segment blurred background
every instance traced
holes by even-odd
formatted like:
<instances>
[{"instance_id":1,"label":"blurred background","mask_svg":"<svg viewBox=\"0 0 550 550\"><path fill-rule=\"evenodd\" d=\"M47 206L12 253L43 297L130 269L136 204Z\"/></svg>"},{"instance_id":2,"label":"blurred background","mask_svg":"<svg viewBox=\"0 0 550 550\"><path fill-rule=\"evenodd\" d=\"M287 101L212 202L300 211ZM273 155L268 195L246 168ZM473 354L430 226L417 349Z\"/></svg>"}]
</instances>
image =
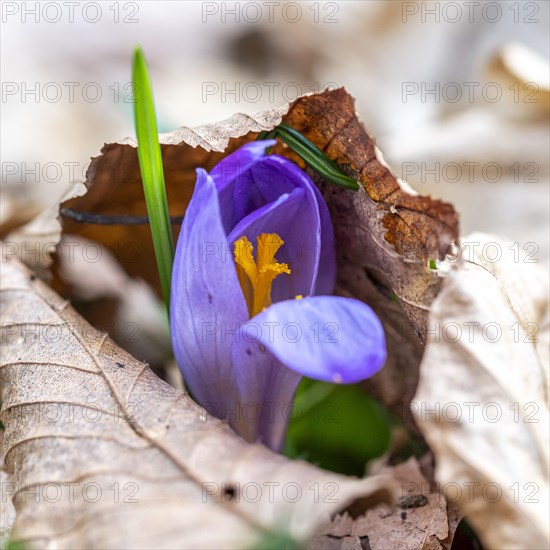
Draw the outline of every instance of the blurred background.
<instances>
[{"instance_id":1,"label":"blurred background","mask_svg":"<svg viewBox=\"0 0 550 550\"><path fill-rule=\"evenodd\" d=\"M2 195L0 218L5 228L58 199L71 181L83 180L90 156L97 156L102 145L133 135L131 60L134 46L141 43L149 62L161 132L168 132L182 125L193 126L220 120L238 111L250 113L289 102L302 94L343 85L357 98L357 111L396 175L408 181L417 191L452 201L461 215L463 235L477 229L507 236L536 261L548 263L549 203L549 1L459 2L365 1L237 2L163 1L107 2L3 2L1 43L2 115L1 139Z\"/></svg>"}]
</instances>

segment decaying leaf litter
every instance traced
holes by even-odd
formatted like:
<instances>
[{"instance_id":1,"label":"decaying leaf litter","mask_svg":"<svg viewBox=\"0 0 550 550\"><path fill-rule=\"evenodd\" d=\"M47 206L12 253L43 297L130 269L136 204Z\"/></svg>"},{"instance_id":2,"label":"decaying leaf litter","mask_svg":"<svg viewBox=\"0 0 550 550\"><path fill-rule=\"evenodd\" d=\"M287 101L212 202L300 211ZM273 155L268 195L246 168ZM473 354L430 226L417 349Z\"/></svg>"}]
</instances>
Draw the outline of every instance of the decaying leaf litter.
<instances>
[{"instance_id":1,"label":"decaying leaf litter","mask_svg":"<svg viewBox=\"0 0 550 550\"><path fill-rule=\"evenodd\" d=\"M225 122L192 129L185 128L161 137L168 193L175 237L193 188L195 166L212 167L223 156L283 120L319 146L345 172L359 179L363 189L356 193L331 186L311 173L327 201L336 231L339 273L337 293L362 299L371 305L384 323L390 355L387 366L365 386L415 433L419 433L406 405L416 398L420 363L428 331L430 307L445 281L435 269L430 269L430 260L443 261L451 243L458 243L458 217L450 204L417 195L391 174L375 144L356 117L351 96L341 89L300 98L289 106L253 115L236 115ZM345 509L344 499L313 514L306 506L266 506L258 516L260 527L241 514L247 504L217 503L215 515L220 524L239 525L231 539L226 535L211 541L189 539L193 532L165 519L172 513L194 518L189 524L207 519L205 509L195 506L195 515L186 516L192 504L182 499L177 487L194 486L191 492L199 499L198 483L210 478L220 485L228 479L273 480L275 474L261 465L276 463L285 472L299 471L299 477L319 480L324 473L310 465L289 461L250 445L250 450L217 421L205 416L199 407L164 384L150 371L96 331L90 345L77 336L78 352L88 355L89 371L75 370L87 397L108 393L122 403L124 433L137 437L134 451L161 454L163 460L173 461L171 468L138 473L151 481L141 512L124 505L116 509L117 525L123 515L131 530L106 529L102 535L94 529L93 514L111 514L113 510L99 510L82 502L67 514L44 505L40 510L44 522L36 529L28 524L29 515L37 512L17 494L14 535L39 547L53 540L65 548L76 543L97 546L122 542L143 546L149 539L157 545L208 546L222 543L229 547L257 540L263 530L285 523L295 540L307 540L325 516ZM130 451L120 473L108 458L113 452L95 450L99 470L90 472L79 460L79 439L58 425L59 433L43 433L39 440L33 431L41 427L13 422L17 411L51 399L69 406L54 393L61 388L43 381L45 369L36 369L55 358L61 372L71 367L75 346L74 334L64 328L64 315L75 316L69 306L27 272L10 255L2 278L3 328L9 354L2 357L3 421L6 427L6 471L16 483L45 483L50 479L79 479L97 475L106 483L131 483L136 460ZM101 225L90 223L92 216L146 216L134 142L105 145L100 156L93 159L85 183L74 188L60 206L60 218L64 239L75 235L99 242L112 252L130 276L143 279L159 290L152 258L152 246L146 225ZM14 328L45 323L63 331L49 359L41 354L47 351L30 347L21 358L17 339L8 335ZM43 215L9 236L11 242L58 242L61 230L54 211ZM371 476L365 481L338 478L337 483L346 489L346 503L362 495L379 494L388 479L400 479L390 473L385 477ZM447 547L457 520L451 506L447 528L435 529L431 536L412 547ZM128 399L143 389L148 399L134 399L132 405L155 403L155 415L144 410L128 418ZM55 453L66 453L74 459L67 471L59 461L46 469L36 458L38 449L43 460ZM56 275L67 256L58 248L52 286L70 296L71 288ZM49 256L45 253L31 268L44 277L48 272ZM246 476L240 479L233 471L241 453L245 453ZM164 513L157 503L151 515L151 505L163 493L171 508ZM193 470L201 460L209 476L190 475L188 458ZM278 144L276 151L301 163L288 149ZM396 535L406 539L411 523L404 523ZM172 472L180 485L167 484L163 474ZM297 518L307 512L308 520L303 528L296 528ZM163 447L166 436L183 457ZM480 526L481 539L493 543L495 539ZM394 491L394 504L388 512L401 517ZM476 506L491 514L489 503L477 500ZM542 531L529 543L542 544L546 535ZM197 417L207 418L206 428L196 429ZM418 425L430 443L429 426ZM66 375L60 373L52 379L66 384ZM199 431L205 434L199 445L193 444ZM135 254L120 254L137 243ZM460 273L464 266L457 262L452 268ZM375 544L375 525L369 540ZM207 459L215 448L216 460ZM27 381L27 388L19 387L21 380ZM79 332L85 321L78 321Z\"/></svg>"}]
</instances>

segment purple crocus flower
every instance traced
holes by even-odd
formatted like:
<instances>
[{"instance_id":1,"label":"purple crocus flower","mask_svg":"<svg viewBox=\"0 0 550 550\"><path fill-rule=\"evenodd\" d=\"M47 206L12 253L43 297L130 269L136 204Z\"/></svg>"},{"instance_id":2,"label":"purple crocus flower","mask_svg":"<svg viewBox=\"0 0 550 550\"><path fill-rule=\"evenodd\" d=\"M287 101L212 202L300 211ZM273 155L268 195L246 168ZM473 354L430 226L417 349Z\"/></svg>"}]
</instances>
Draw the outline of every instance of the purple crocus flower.
<instances>
[{"instance_id":1,"label":"purple crocus flower","mask_svg":"<svg viewBox=\"0 0 550 550\"><path fill-rule=\"evenodd\" d=\"M302 376L337 383L353 383L372 376L383 366L386 357L384 333L378 318L367 305L354 299L332 296L336 273L334 234L328 208L316 186L298 166L283 157L265 154L265 149L276 142L268 140L248 143L216 165L210 173L198 168L194 193L187 210L178 241L172 275L171 330L174 352L188 388L197 400L214 415L226 420L247 441L260 441L274 450L280 450L285 436L294 395Z\"/></svg>"}]
</instances>

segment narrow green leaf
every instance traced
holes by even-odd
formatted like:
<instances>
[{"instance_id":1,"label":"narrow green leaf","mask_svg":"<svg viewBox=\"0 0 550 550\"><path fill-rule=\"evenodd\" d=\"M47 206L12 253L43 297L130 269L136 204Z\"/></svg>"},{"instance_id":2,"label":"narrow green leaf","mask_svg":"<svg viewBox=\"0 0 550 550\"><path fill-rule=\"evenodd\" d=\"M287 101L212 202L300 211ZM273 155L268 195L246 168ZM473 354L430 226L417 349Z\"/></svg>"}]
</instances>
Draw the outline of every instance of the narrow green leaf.
<instances>
[{"instance_id":1,"label":"narrow green leaf","mask_svg":"<svg viewBox=\"0 0 550 550\"><path fill-rule=\"evenodd\" d=\"M137 47L134 52L133 69L133 80L135 92L134 114L138 146L137 150L146 203L163 296L167 307L169 307L171 275L174 253L174 245L167 201L161 152L158 135L152 91L146 62L141 48Z\"/></svg>"},{"instance_id":2,"label":"narrow green leaf","mask_svg":"<svg viewBox=\"0 0 550 550\"><path fill-rule=\"evenodd\" d=\"M341 172L337 165L322 151L312 142L295 129L285 123L282 123L270 131L261 131L255 140L260 140L271 139L276 135L307 163L312 168L326 180L346 188L358 191L359 187L357 181Z\"/></svg>"},{"instance_id":3,"label":"narrow green leaf","mask_svg":"<svg viewBox=\"0 0 550 550\"><path fill-rule=\"evenodd\" d=\"M335 163L322 151L312 142L293 128L284 123L282 123L274 129L282 141L284 142L295 152L312 168L325 179L340 186L354 190L360 189L357 181L341 172Z\"/></svg>"},{"instance_id":4,"label":"narrow green leaf","mask_svg":"<svg viewBox=\"0 0 550 550\"><path fill-rule=\"evenodd\" d=\"M275 132L273 131L261 131L256 138L256 141L260 141L270 139L274 136Z\"/></svg>"}]
</instances>

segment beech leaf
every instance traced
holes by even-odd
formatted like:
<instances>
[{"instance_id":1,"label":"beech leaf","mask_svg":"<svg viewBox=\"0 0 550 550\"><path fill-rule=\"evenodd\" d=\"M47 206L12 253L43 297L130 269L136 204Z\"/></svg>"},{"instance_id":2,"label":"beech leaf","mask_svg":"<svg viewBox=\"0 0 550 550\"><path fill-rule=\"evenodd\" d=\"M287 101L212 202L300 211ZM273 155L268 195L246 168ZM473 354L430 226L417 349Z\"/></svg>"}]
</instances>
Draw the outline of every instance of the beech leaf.
<instances>
[{"instance_id":1,"label":"beech leaf","mask_svg":"<svg viewBox=\"0 0 550 550\"><path fill-rule=\"evenodd\" d=\"M403 415L409 429L416 430L416 426L402 403L412 401L418 378L418 369L425 339L429 307L440 289L441 280L436 271L428 267L434 259L443 259L451 243L458 242L458 216L450 204L419 195L391 173L374 141L365 130L355 111L354 100L344 88L300 97L288 105L251 115L237 114L225 121L193 128L184 128L159 136L173 231L176 239L194 184L196 167L209 170L224 157L248 141L284 122L305 136L319 148L344 172L359 181L359 191L343 189L325 181L307 168L322 192L330 211L336 235L338 271L337 293L363 300L372 307L383 323L388 344L388 362L379 373L364 383L365 387L397 416ZM64 236L77 235L100 243L111 251L130 276L144 279L161 294L153 250L134 140L127 140L121 143L105 144L99 156L92 159L85 182L75 187L61 204L59 215ZM23 251L25 246L37 246L40 230L36 223L8 237L16 250ZM33 255L18 254L22 259L42 275L48 264L47 255L41 256L37 266ZM45 233L48 242L59 240L59 223L49 216ZM271 152L287 156L305 168L304 162L283 143L278 143ZM57 255L70 253L69 248L58 246ZM65 290L55 278L52 285L59 291Z\"/></svg>"},{"instance_id":2,"label":"beech leaf","mask_svg":"<svg viewBox=\"0 0 550 550\"><path fill-rule=\"evenodd\" d=\"M516 250L512 243L489 235L477 233L464 238L463 260L448 275L430 313L430 336L422 362L419 386L411 406L417 422L435 455L437 480L464 512L487 548L512 549L541 549L550 547L549 523L549 448L548 366L549 316L547 287L548 273ZM501 251L502 256L498 261L488 262L487 247Z\"/></svg>"},{"instance_id":3,"label":"beech leaf","mask_svg":"<svg viewBox=\"0 0 550 550\"><path fill-rule=\"evenodd\" d=\"M93 328L61 298L16 260L3 257L2 276L0 283L2 356L0 366L5 463L12 480L3 487L4 496L12 496L17 515L11 536L31 547L86 548L251 548L273 536L284 535L300 544L309 538L323 521L355 500L368 497L390 497L391 477L380 475L358 480L321 470L302 461L291 461L258 445L250 445L236 435L225 423L213 418L189 398L159 379L149 368L118 347L103 333Z\"/></svg>"}]
</instances>

